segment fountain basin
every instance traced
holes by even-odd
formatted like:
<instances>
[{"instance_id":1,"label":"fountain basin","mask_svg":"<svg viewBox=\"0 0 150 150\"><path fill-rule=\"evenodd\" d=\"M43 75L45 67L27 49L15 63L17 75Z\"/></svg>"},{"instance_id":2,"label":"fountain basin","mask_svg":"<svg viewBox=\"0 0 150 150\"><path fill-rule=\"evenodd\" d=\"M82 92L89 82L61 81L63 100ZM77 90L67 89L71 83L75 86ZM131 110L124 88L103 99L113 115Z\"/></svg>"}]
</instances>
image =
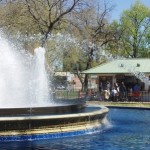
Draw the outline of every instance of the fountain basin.
<instances>
[{"instance_id":1,"label":"fountain basin","mask_svg":"<svg viewBox=\"0 0 150 150\"><path fill-rule=\"evenodd\" d=\"M34 55L32 56L19 48L15 49L14 45L9 44L0 34L0 52L2 57L0 57L0 122L0 141L19 140L27 140L49 138L49 136L66 134L70 133L83 132L87 129L91 129L100 125L108 111L108 109L97 105L98 106L87 105L85 100L53 100L53 94L55 97L55 93L49 93L53 91L50 87L50 79L45 66L45 49L42 47L36 48L34 51ZM13 46L13 48L10 47Z\"/></svg>"},{"instance_id":2,"label":"fountain basin","mask_svg":"<svg viewBox=\"0 0 150 150\"><path fill-rule=\"evenodd\" d=\"M71 113L76 112L80 110L85 107L86 101L83 99L79 99L81 100L75 99L69 100L65 100L61 99L63 100L55 100L55 103L50 106L45 106L45 105L40 107L35 105L31 107L18 107L20 108L16 107L15 109L15 107L9 108L5 107L7 108L0 108L0 117L7 116L17 116L15 115L19 116L24 115L22 116L33 115L45 115L56 114Z\"/></svg>"},{"instance_id":3,"label":"fountain basin","mask_svg":"<svg viewBox=\"0 0 150 150\"><path fill-rule=\"evenodd\" d=\"M81 109L76 112L72 112L68 113L65 112L60 114L50 114L46 113L51 109L51 107L47 107L43 108L43 110L47 110L45 114L43 113L39 113L38 108L34 108L38 113L36 114L25 115L21 115L15 116L17 115L7 116L0 116L0 127L1 125L0 132L0 140L13 140L14 138L19 140L30 139L34 139L38 134L38 137L42 137L43 139L43 135L50 135L59 133L60 134L74 132L79 131L83 131L98 127L103 123L103 120L108 112L108 108L97 105L86 105ZM40 112L42 111L42 108L39 108Z\"/></svg>"}]
</instances>

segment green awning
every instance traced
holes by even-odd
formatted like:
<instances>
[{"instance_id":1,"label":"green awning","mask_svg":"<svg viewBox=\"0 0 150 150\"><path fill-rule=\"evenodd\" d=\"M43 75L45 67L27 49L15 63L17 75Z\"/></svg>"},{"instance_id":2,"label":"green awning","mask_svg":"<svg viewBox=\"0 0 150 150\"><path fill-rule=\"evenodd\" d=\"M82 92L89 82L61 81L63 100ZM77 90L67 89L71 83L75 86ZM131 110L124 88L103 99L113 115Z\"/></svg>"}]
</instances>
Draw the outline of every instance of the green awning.
<instances>
[{"instance_id":1,"label":"green awning","mask_svg":"<svg viewBox=\"0 0 150 150\"><path fill-rule=\"evenodd\" d=\"M127 74L133 72L133 70L145 73L150 73L150 59L146 58L134 58L130 59L120 59L111 61L100 65L84 71L81 73L86 74Z\"/></svg>"}]
</instances>

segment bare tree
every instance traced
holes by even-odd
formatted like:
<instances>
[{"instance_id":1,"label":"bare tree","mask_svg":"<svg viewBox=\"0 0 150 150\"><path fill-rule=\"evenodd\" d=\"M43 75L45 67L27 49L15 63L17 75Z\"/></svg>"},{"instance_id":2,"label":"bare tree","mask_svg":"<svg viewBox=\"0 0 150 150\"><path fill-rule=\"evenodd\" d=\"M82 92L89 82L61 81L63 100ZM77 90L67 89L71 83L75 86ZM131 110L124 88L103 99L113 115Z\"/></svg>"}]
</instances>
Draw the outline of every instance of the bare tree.
<instances>
[{"instance_id":1,"label":"bare tree","mask_svg":"<svg viewBox=\"0 0 150 150\"><path fill-rule=\"evenodd\" d=\"M65 16L74 10L78 8L77 7L81 5L82 0L25 0L25 3L27 7L29 13L33 19L33 20L38 26L40 31L43 36L42 39L42 44L41 44L43 47L48 37L52 32L55 28L56 29L62 25L62 23L66 21Z\"/></svg>"},{"instance_id":2,"label":"bare tree","mask_svg":"<svg viewBox=\"0 0 150 150\"><path fill-rule=\"evenodd\" d=\"M75 71L79 78L81 82L84 87L84 90L87 90L88 86L88 79L89 77L87 73L85 76L83 81L82 76L80 73L80 64L84 64L85 68L83 69L86 70L94 66L92 64L98 60L100 56L99 55L102 48L109 42L114 40L115 33L109 27L109 21L108 23L109 14L112 10L114 6L111 5L105 1L103 2L105 3L97 3L97 1L89 1L93 3L88 3L85 8L85 9L75 13L73 11L72 16L72 20L70 21L71 25L75 27L76 28L78 32L77 32L75 31L77 36L82 40L79 40L83 42L81 44L82 48L84 57L82 56L75 66L77 66L76 67Z\"/></svg>"}]
</instances>

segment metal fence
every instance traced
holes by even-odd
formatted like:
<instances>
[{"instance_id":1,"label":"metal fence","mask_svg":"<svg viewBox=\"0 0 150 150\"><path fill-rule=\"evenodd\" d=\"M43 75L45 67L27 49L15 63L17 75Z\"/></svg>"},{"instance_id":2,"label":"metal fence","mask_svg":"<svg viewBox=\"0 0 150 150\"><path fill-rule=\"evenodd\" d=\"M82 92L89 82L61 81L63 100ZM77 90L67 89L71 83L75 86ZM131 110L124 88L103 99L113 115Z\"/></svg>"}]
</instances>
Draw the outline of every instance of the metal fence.
<instances>
[{"instance_id":1,"label":"metal fence","mask_svg":"<svg viewBox=\"0 0 150 150\"><path fill-rule=\"evenodd\" d=\"M79 93L81 92L77 91L73 90L74 91L62 90L59 90L55 91L54 97L57 99L76 99L80 98ZM82 98L83 98L83 97L82 96Z\"/></svg>"},{"instance_id":2,"label":"metal fence","mask_svg":"<svg viewBox=\"0 0 150 150\"><path fill-rule=\"evenodd\" d=\"M127 93L125 98L123 99L119 97L121 96L117 96L112 98L111 96L106 100L104 97L104 93L102 92L100 93L99 91L95 91L93 90L88 92L84 92L75 90L71 91L65 90L58 90L56 91L55 92L54 97L57 99L75 99L86 98L86 99L91 101L95 100L102 101L120 101L137 102L150 102L150 92L148 91L141 91L137 94L131 93Z\"/></svg>"},{"instance_id":3,"label":"metal fence","mask_svg":"<svg viewBox=\"0 0 150 150\"><path fill-rule=\"evenodd\" d=\"M140 94L139 100L142 102L150 102L150 91L141 91Z\"/></svg>"}]
</instances>

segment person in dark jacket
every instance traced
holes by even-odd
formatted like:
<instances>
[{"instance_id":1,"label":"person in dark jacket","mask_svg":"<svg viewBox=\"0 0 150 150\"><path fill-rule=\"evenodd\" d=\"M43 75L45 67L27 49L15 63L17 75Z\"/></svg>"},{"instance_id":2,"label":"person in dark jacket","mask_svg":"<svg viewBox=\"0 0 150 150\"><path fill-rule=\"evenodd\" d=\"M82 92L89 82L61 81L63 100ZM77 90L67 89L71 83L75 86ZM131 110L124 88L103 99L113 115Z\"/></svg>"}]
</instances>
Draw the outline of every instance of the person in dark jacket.
<instances>
[{"instance_id":1,"label":"person in dark jacket","mask_svg":"<svg viewBox=\"0 0 150 150\"><path fill-rule=\"evenodd\" d=\"M124 82L121 82L120 89L119 87L120 95L120 100L126 100L127 98L127 90L125 85Z\"/></svg>"}]
</instances>

